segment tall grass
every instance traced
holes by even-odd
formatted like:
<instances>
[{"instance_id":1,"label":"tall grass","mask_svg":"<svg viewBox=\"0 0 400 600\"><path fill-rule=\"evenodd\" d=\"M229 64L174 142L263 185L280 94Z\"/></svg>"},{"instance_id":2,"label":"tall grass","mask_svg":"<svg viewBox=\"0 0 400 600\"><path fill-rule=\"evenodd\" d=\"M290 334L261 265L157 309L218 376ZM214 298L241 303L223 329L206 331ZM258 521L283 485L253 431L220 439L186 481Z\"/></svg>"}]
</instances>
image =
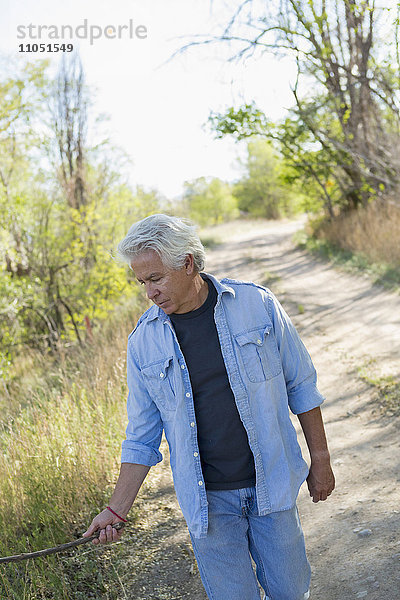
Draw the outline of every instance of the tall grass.
<instances>
[{"instance_id":1,"label":"tall grass","mask_svg":"<svg viewBox=\"0 0 400 600\"><path fill-rule=\"evenodd\" d=\"M23 553L53 546L80 536L89 523L91 518L103 505L117 474L120 454L120 446L126 424L126 380L125 367L127 334L132 328L141 310L137 301L130 300L133 307L119 309L94 337L93 342L82 348L73 348L62 352L57 361L30 354L26 362L33 374L9 387L8 400L16 413L9 410L0 430L0 556ZM103 583L99 583L97 570L89 569L81 597L74 576L59 557L0 567L0 598L19 600L42 598L72 599L81 598L102 598ZM35 369L42 375L41 384L33 373Z\"/></svg>"},{"instance_id":2,"label":"tall grass","mask_svg":"<svg viewBox=\"0 0 400 600\"><path fill-rule=\"evenodd\" d=\"M332 259L350 266L369 271L374 277L376 282L397 287L400 283L400 205L392 202L372 203L364 208L341 215L332 220L311 220L308 231L311 236L305 244L310 250L318 251Z\"/></svg>"}]
</instances>

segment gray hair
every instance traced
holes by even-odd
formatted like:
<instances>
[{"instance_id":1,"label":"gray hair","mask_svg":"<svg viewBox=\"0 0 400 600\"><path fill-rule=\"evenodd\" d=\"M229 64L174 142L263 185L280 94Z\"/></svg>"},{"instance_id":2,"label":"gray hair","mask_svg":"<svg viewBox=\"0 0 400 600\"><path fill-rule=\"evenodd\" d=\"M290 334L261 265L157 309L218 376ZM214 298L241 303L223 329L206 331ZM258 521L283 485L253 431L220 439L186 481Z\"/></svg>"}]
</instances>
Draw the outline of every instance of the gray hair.
<instances>
[{"instance_id":1,"label":"gray hair","mask_svg":"<svg viewBox=\"0 0 400 600\"><path fill-rule=\"evenodd\" d=\"M177 270L184 266L186 256L192 253L194 260L194 266L197 271L203 270L205 262L205 250L196 231L196 227L188 220L162 214L153 214L133 224L124 239L118 244L117 253L122 260L130 264L132 260L142 252L148 250L156 251L165 265Z\"/></svg>"}]
</instances>

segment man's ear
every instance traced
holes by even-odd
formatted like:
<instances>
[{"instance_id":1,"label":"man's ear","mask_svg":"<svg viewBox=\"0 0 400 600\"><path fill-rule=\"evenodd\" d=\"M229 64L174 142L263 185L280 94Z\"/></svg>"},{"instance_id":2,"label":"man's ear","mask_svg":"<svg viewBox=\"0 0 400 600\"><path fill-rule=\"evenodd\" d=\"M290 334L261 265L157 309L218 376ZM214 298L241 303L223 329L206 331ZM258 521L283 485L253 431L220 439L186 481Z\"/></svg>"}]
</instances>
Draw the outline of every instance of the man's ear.
<instances>
[{"instance_id":1,"label":"man's ear","mask_svg":"<svg viewBox=\"0 0 400 600\"><path fill-rule=\"evenodd\" d=\"M193 273L194 269L194 259L192 254L187 254L189 255L186 255L184 266L186 270L186 274L189 275L190 275Z\"/></svg>"}]
</instances>

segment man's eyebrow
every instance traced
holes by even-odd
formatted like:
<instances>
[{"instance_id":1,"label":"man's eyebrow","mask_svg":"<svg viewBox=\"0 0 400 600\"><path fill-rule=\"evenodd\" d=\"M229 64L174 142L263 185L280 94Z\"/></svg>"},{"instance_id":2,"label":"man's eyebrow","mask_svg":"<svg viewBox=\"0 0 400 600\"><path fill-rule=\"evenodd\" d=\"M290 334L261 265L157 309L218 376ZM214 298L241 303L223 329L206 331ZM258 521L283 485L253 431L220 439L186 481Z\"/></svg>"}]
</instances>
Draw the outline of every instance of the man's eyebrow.
<instances>
[{"instance_id":1,"label":"man's eyebrow","mask_svg":"<svg viewBox=\"0 0 400 600\"><path fill-rule=\"evenodd\" d=\"M157 277L161 276L161 273L157 272L156 272L149 274L149 275L146 279L148 280L152 278L157 276ZM137 281L141 282L145 281L136 276Z\"/></svg>"}]
</instances>

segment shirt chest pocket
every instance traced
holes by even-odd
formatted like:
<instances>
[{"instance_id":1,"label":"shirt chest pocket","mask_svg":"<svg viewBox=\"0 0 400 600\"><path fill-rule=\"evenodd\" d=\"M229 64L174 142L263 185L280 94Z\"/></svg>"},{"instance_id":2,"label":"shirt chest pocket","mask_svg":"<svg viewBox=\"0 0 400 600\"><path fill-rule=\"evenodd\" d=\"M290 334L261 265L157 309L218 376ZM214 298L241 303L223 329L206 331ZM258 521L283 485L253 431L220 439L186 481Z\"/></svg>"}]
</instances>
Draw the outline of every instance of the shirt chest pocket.
<instances>
[{"instance_id":1,"label":"shirt chest pocket","mask_svg":"<svg viewBox=\"0 0 400 600\"><path fill-rule=\"evenodd\" d=\"M272 331L272 325L260 327L247 331L236 334L234 338L239 350L239 353L243 363L245 371L251 382L262 382L270 379L276 376L281 372L282 368L279 352Z\"/></svg>"},{"instance_id":2,"label":"shirt chest pocket","mask_svg":"<svg viewBox=\"0 0 400 600\"><path fill-rule=\"evenodd\" d=\"M174 381L174 376L173 357L169 357L162 360L143 367L141 369L144 382L149 393L156 405L167 410L174 410L176 406L176 401Z\"/></svg>"}]
</instances>

